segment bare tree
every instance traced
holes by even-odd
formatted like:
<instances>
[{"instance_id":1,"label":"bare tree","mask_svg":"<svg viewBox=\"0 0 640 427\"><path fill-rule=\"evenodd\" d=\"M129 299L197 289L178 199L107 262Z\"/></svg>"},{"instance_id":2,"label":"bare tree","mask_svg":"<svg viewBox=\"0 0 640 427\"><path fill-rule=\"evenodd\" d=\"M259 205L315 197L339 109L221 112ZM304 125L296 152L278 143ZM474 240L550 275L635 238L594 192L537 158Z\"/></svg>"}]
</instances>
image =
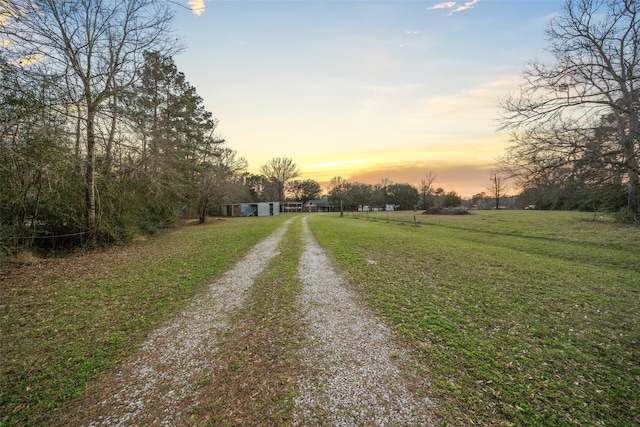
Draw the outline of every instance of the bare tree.
<instances>
[{"instance_id":1,"label":"bare tree","mask_svg":"<svg viewBox=\"0 0 640 427\"><path fill-rule=\"evenodd\" d=\"M60 100L69 106L68 110L75 105L78 116L78 130L83 129L86 223L92 242L96 242L98 226L96 199L96 184L97 118L101 111L102 104L131 85L135 81L137 68L143 64L142 56L145 51L158 50L169 55L176 52L180 45L175 41L170 28L173 18L168 2L160 0L120 0L115 2L98 0L35 0L22 2L18 7L7 8L4 13L9 14L8 24L1 29L14 56L44 63L51 70L66 77L70 89L67 93L68 99Z\"/></svg>"},{"instance_id":2,"label":"bare tree","mask_svg":"<svg viewBox=\"0 0 640 427\"><path fill-rule=\"evenodd\" d=\"M215 203L223 203L230 194L239 187L247 168L248 164L246 160L242 157L237 157L236 151L226 147L216 149L214 158L208 163L204 170L199 189L198 200L198 207L199 223L205 223L207 212L211 205Z\"/></svg>"},{"instance_id":3,"label":"bare tree","mask_svg":"<svg viewBox=\"0 0 640 427\"><path fill-rule=\"evenodd\" d=\"M426 177L421 179L420 184L420 191L422 198L422 208L426 210L428 207L428 198L430 197L434 190L432 186L435 179L436 175L430 170Z\"/></svg>"},{"instance_id":4,"label":"bare tree","mask_svg":"<svg viewBox=\"0 0 640 427\"><path fill-rule=\"evenodd\" d=\"M372 192L370 202L371 205L380 207L385 205L390 195L389 191L389 187L394 184L390 178L386 177L380 180L379 182L374 184L372 188Z\"/></svg>"},{"instance_id":5,"label":"bare tree","mask_svg":"<svg viewBox=\"0 0 640 427\"><path fill-rule=\"evenodd\" d=\"M492 173L490 177L491 184L488 188L489 195L495 202L495 208L497 211L500 207L500 199L506 196L507 188L504 177L497 173Z\"/></svg>"},{"instance_id":6,"label":"bare tree","mask_svg":"<svg viewBox=\"0 0 640 427\"><path fill-rule=\"evenodd\" d=\"M298 177L302 174L293 160L287 157L277 157L260 167L260 172L276 186L280 201L285 201L285 196L284 192L285 188L285 184L289 181Z\"/></svg>"},{"instance_id":7,"label":"bare tree","mask_svg":"<svg viewBox=\"0 0 640 427\"><path fill-rule=\"evenodd\" d=\"M344 187L347 182L347 181L344 177L340 176L336 176L331 178L329 184L327 188L327 193L330 193L340 191L341 188Z\"/></svg>"},{"instance_id":8,"label":"bare tree","mask_svg":"<svg viewBox=\"0 0 640 427\"><path fill-rule=\"evenodd\" d=\"M640 4L635 0L567 0L562 14L552 20L547 31L549 50L556 60L550 65L533 62L524 70L524 84L519 95L509 97L502 102L502 129L514 129L515 151L512 151L512 160L523 161L525 168L521 173L527 173L527 169L539 171L535 161L540 160L546 169L555 165L567 167L566 154L583 159L589 155L584 136L594 141L605 123L608 128L608 139L599 139L603 143L613 143L605 151L607 162L613 156L617 158L617 166L626 177L628 192L628 208L638 217L640 137L639 101L640 87ZM554 143L567 144L571 141L556 139L555 143L548 138L557 128L566 134L574 132L573 144L562 146ZM518 156L518 147L524 147L522 152L529 154L526 158ZM534 136L533 145L528 137Z\"/></svg>"},{"instance_id":9,"label":"bare tree","mask_svg":"<svg viewBox=\"0 0 640 427\"><path fill-rule=\"evenodd\" d=\"M316 181L311 179L305 180L294 180L289 183L286 187L287 192L292 196L295 201L304 202L318 198L322 192L320 184Z\"/></svg>"},{"instance_id":10,"label":"bare tree","mask_svg":"<svg viewBox=\"0 0 640 427\"><path fill-rule=\"evenodd\" d=\"M438 188L434 190L434 200L435 198L434 204L436 209L443 207L444 199L445 195L445 191L442 187L438 187Z\"/></svg>"}]
</instances>

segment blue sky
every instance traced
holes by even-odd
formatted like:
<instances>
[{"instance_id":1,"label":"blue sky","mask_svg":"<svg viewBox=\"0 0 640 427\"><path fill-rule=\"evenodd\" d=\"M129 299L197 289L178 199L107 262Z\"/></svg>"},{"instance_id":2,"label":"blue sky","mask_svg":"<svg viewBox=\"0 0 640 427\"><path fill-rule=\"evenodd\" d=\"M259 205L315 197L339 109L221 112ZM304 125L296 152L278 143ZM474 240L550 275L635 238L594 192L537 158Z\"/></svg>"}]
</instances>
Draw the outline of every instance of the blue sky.
<instances>
[{"instance_id":1,"label":"blue sky","mask_svg":"<svg viewBox=\"0 0 640 427\"><path fill-rule=\"evenodd\" d=\"M562 9L563 0L478 0L466 2L396 1L241 1L190 1L199 15L185 8L177 12L177 31L186 44L186 50L174 60L204 100L206 108L220 120L218 131L227 141L227 145L248 160L252 172L274 157L289 156L300 166L304 179L315 179L324 185L332 176L340 175L351 181L375 183L386 177L398 183L417 183L431 171L437 175L434 185L469 196L487 189L490 175L508 143L508 135L496 132L499 99L518 88L521 72L527 61L546 58L544 32L551 17Z\"/></svg>"}]
</instances>

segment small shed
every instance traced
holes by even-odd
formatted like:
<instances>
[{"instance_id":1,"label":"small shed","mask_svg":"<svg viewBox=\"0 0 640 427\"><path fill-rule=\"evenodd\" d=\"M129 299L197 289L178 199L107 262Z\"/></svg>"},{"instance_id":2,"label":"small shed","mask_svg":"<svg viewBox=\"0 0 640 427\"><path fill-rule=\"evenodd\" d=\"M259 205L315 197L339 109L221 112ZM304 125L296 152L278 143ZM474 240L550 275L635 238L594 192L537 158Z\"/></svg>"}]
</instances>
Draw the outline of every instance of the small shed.
<instances>
[{"instance_id":1,"label":"small shed","mask_svg":"<svg viewBox=\"0 0 640 427\"><path fill-rule=\"evenodd\" d=\"M280 214L280 202L260 202L258 203L249 203L227 204L223 204L221 207L221 216L238 217L263 216L274 216Z\"/></svg>"}]
</instances>

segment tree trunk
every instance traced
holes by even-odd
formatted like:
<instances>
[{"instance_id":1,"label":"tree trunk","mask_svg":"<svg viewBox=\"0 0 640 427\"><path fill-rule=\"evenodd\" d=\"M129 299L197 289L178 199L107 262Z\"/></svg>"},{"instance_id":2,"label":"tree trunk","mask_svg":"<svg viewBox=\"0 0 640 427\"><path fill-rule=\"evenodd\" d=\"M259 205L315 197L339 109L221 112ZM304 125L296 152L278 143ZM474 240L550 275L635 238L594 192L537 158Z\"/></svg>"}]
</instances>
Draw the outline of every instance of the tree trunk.
<instances>
[{"instance_id":1,"label":"tree trunk","mask_svg":"<svg viewBox=\"0 0 640 427\"><path fill-rule=\"evenodd\" d=\"M113 160L113 148L117 126L117 96L114 91L112 98L112 100L111 123L108 138L105 155L105 165L104 170L108 175L111 171Z\"/></svg>"},{"instance_id":2,"label":"tree trunk","mask_svg":"<svg viewBox=\"0 0 640 427\"><path fill-rule=\"evenodd\" d=\"M95 133L94 129L96 112L95 107L89 104L87 107L87 139L86 143L87 149L85 165L85 178L86 194L85 199L86 219L86 223L89 234L89 244L96 247L97 241L96 199L95 192Z\"/></svg>"},{"instance_id":3,"label":"tree trunk","mask_svg":"<svg viewBox=\"0 0 640 427\"><path fill-rule=\"evenodd\" d=\"M639 189L640 179L638 171L638 161L634 158L635 168L630 167L628 173L629 182L628 183L628 207L629 211L633 213L635 222L640 220L639 193Z\"/></svg>"},{"instance_id":4,"label":"tree trunk","mask_svg":"<svg viewBox=\"0 0 640 427\"><path fill-rule=\"evenodd\" d=\"M636 129L639 127L634 117L631 117L630 130L628 133L623 135L621 143L624 151L626 174L628 178L627 190L628 200L627 208L633 215L634 220L638 222L640 213L638 200L639 196L639 170L638 151L636 148L636 142L634 136L640 134Z\"/></svg>"},{"instance_id":5,"label":"tree trunk","mask_svg":"<svg viewBox=\"0 0 640 427\"><path fill-rule=\"evenodd\" d=\"M77 115L75 135L75 150L74 152L75 156L75 160L76 170L79 176L82 172L81 147L81 140L82 120L80 114L80 108L79 104L76 104L77 110Z\"/></svg>"},{"instance_id":6,"label":"tree trunk","mask_svg":"<svg viewBox=\"0 0 640 427\"><path fill-rule=\"evenodd\" d=\"M206 215L207 207L205 203L202 207L201 205L199 216L199 224L204 224L206 221Z\"/></svg>"}]
</instances>

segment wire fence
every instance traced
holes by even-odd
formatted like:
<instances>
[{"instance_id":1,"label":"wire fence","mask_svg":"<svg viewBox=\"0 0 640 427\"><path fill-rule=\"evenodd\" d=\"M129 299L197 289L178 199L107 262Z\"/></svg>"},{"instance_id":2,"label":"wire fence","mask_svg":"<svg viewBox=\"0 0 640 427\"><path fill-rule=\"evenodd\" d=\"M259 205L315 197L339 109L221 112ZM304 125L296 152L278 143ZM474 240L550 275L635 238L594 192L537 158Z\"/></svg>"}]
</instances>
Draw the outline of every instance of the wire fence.
<instances>
[{"instance_id":1,"label":"wire fence","mask_svg":"<svg viewBox=\"0 0 640 427\"><path fill-rule=\"evenodd\" d=\"M370 221L379 221L403 223L411 224L418 226L422 223L426 222L422 213L422 211L360 211L356 212L350 212L351 216L356 219L364 219Z\"/></svg>"},{"instance_id":2,"label":"wire fence","mask_svg":"<svg viewBox=\"0 0 640 427\"><path fill-rule=\"evenodd\" d=\"M57 248L64 248L70 245L76 245L79 240L81 247L84 242L84 236L89 235L91 231L82 231L80 232L50 235L41 235L35 234L27 236L4 235L0 235L0 254L4 251L12 252L24 248L36 247L45 248L49 248L53 250Z\"/></svg>"},{"instance_id":3,"label":"wire fence","mask_svg":"<svg viewBox=\"0 0 640 427\"><path fill-rule=\"evenodd\" d=\"M383 221L393 223L411 224L416 226L425 225L438 225L446 218L450 218L453 216L459 216L472 213L465 208L442 208L435 211L431 210L427 212L421 209L398 211L368 211L348 212L352 217L358 219L363 219L371 221Z\"/></svg>"}]
</instances>

